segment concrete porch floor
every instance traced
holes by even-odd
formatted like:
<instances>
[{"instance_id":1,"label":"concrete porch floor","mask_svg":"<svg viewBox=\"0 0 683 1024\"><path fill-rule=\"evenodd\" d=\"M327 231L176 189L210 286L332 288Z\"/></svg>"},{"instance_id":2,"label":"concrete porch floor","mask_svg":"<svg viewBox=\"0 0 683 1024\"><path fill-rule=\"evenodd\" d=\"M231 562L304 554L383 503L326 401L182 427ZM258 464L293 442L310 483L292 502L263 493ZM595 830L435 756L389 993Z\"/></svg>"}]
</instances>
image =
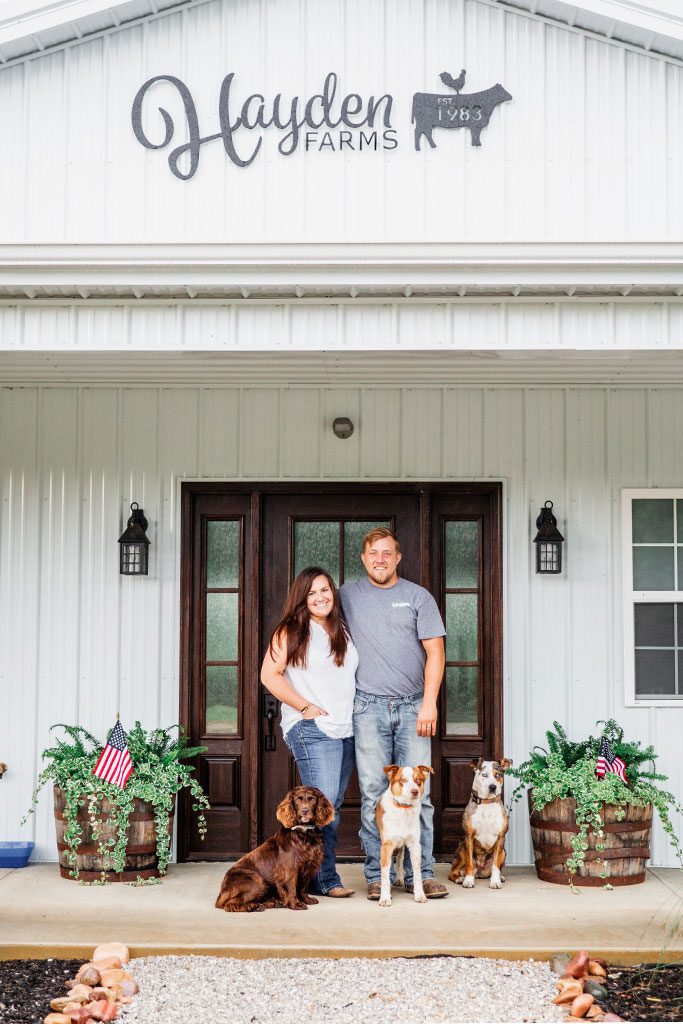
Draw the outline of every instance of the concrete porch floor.
<instances>
[{"instance_id":1,"label":"concrete porch floor","mask_svg":"<svg viewBox=\"0 0 683 1024\"><path fill-rule=\"evenodd\" d=\"M366 899L361 864L341 865L343 882L356 888L357 896L347 900L324 899L304 913L278 910L246 915L227 914L213 907L226 864L173 864L161 885L136 888L119 884L103 887L86 887L60 877L56 864L40 864L0 874L0 958L88 957L97 944L113 939L128 943L132 955L201 954L248 958L280 956L302 957L391 956L438 954L548 958L553 951L574 950L583 947L614 962L630 963L648 960L683 961L683 871L649 870L644 884L611 890L584 889L576 896L568 888L539 881L532 868L509 868L502 891L489 890L487 881L478 881L474 890L465 891L448 882L449 897L419 906L404 892L394 891L392 908L383 910ZM437 878L446 882L447 865L437 865Z\"/></svg>"}]
</instances>

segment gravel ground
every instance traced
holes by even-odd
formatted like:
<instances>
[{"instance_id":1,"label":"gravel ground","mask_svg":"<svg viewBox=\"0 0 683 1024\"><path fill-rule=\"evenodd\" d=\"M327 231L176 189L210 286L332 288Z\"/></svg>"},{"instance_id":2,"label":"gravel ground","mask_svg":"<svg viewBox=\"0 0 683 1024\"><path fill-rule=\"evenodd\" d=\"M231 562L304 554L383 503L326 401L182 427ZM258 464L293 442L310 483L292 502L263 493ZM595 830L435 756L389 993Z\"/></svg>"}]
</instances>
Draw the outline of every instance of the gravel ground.
<instances>
[{"instance_id":1,"label":"gravel ground","mask_svg":"<svg viewBox=\"0 0 683 1024\"><path fill-rule=\"evenodd\" d=\"M128 965L139 984L140 992L120 1016L123 1024L187 1024L188 1020L208 1024L280 1024L301 1024L301 1020L327 1024L411 1024L470 1024L476 1022L550 1022L563 1020L562 1010L551 1003L557 979L547 963L460 957L368 959L279 959L243 960L198 956L136 958Z\"/></svg>"}]
</instances>

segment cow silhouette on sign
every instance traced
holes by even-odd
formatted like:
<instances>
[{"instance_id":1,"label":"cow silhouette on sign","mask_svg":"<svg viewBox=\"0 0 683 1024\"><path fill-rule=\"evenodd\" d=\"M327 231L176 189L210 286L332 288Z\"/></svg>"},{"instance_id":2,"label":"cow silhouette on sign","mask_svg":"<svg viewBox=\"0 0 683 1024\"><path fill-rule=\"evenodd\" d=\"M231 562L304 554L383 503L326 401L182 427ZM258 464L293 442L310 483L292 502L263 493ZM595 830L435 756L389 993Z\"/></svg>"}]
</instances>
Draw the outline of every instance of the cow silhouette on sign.
<instances>
[{"instance_id":1,"label":"cow silhouette on sign","mask_svg":"<svg viewBox=\"0 0 683 1024\"><path fill-rule=\"evenodd\" d=\"M511 94L499 83L488 89L481 92L466 94L459 93L456 87L462 88L465 78L465 69L456 81L446 72L440 76L443 82L455 90L456 94L441 94L415 93L413 97L412 110L412 122L415 126L415 149L420 151L422 135L426 138L431 148L437 148L432 134L435 127L448 129L467 128L471 131L471 145L481 147L481 132L489 123L493 111L499 104L512 99Z\"/></svg>"}]
</instances>

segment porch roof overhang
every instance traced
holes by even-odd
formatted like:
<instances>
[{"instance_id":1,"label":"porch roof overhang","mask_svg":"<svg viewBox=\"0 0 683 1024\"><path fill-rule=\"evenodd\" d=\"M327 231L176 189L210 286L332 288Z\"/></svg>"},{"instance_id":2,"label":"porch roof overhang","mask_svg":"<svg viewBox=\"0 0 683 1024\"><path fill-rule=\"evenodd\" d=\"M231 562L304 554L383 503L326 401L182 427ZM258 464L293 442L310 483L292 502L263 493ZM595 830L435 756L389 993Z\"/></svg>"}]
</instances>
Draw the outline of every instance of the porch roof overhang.
<instances>
[{"instance_id":1,"label":"porch roof overhang","mask_svg":"<svg viewBox=\"0 0 683 1024\"><path fill-rule=\"evenodd\" d=\"M163 17L180 9L198 6L211 0L5 0L0 17L0 65L22 61L151 19ZM594 35L621 44L679 60L683 58L683 15L676 0L583 0L579 3L568 0L478 0L483 3Z\"/></svg>"},{"instance_id":2,"label":"porch roof overhang","mask_svg":"<svg viewBox=\"0 0 683 1024\"><path fill-rule=\"evenodd\" d=\"M0 245L0 305L99 303L168 303L278 303L390 301L478 300L485 302L493 299L603 301L680 299L683 295L683 244L674 242L616 243L463 243L410 244L291 243L94 245Z\"/></svg>"}]
</instances>

